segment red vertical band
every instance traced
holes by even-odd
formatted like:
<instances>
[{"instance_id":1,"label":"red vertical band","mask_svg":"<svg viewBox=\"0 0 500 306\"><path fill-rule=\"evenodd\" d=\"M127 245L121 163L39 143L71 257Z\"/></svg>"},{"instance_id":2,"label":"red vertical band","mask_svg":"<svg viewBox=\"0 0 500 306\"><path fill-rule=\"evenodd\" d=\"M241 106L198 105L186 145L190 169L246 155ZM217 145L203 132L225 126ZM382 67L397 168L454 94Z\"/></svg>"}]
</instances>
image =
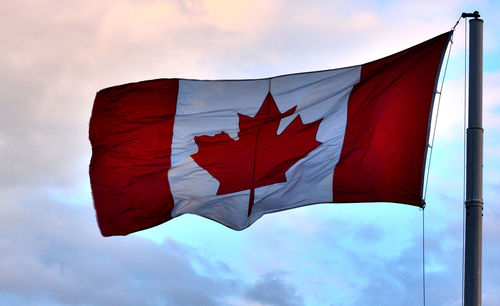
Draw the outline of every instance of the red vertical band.
<instances>
[{"instance_id":1,"label":"red vertical band","mask_svg":"<svg viewBox=\"0 0 500 306\"><path fill-rule=\"evenodd\" d=\"M92 147L92 157L90 165L90 177L98 223L103 236L123 235L160 224L170 219L173 206L173 200L168 181L167 172L171 165L170 157L178 90L178 80L153 80L108 88L97 93L90 121L89 136Z\"/></svg>"},{"instance_id":2,"label":"red vertical band","mask_svg":"<svg viewBox=\"0 0 500 306\"><path fill-rule=\"evenodd\" d=\"M422 206L422 190L425 155L428 139L429 123L435 88L442 60L450 36L448 32L394 55L366 64L362 66L360 82L354 87L349 99L346 130L343 147L339 161L334 171L333 188L333 202L394 202Z\"/></svg>"}]
</instances>

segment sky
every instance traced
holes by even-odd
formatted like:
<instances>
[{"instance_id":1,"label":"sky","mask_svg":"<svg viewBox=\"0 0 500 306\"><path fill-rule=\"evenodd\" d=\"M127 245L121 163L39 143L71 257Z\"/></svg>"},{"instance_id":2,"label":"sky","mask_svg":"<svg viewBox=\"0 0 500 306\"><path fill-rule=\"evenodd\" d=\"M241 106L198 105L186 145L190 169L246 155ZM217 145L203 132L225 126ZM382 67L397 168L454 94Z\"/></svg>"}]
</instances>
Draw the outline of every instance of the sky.
<instances>
[{"instance_id":1,"label":"sky","mask_svg":"<svg viewBox=\"0 0 500 306\"><path fill-rule=\"evenodd\" d=\"M123 237L102 237L96 224L88 173L91 149L88 139L88 123L96 91L110 86L155 78L237 79L275 76L288 73L337 68L365 63L401 50L452 29L462 12L478 10L484 20L484 176L483 305L496 305L500 299L500 88L500 3L493 1L414 1L386 0L382 1L292 0L215 1L211 0L139 1L36 1L0 1L0 187L0 305L390 305L423 305L423 250L425 254L425 298L428 305L461 305L462 285L463 197L464 20L457 26L442 94L424 211L411 206L386 203L315 205L264 216L245 231L235 231L201 217L185 215L156 227ZM423 219L425 223L425 248L423 244Z\"/></svg>"}]
</instances>

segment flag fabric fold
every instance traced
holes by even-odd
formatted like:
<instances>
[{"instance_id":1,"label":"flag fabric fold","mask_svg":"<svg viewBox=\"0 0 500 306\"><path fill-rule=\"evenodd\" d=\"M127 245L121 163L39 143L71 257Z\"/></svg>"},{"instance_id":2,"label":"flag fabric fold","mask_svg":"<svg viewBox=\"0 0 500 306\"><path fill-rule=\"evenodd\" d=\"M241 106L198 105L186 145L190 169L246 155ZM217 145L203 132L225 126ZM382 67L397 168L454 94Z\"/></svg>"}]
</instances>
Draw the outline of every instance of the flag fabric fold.
<instances>
[{"instance_id":1,"label":"flag fabric fold","mask_svg":"<svg viewBox=\"0 0 500 306\"><path fill-rule=\"evenodd\" d=\"M238 230L245 229L264 214L317 203L391 202L422 206L423 179L434 96L442 60L452 33L447 32L418 45L382 59L362 65L345 68L287 75L262 79L210 81L178 79L161 79L121 85L98 91L90 120L89 136L92 147L92 157L90 165L90 180L99 227L103 236L124 235L154 226L186 213L200 215Z\"/></svg>"}]
</instances>

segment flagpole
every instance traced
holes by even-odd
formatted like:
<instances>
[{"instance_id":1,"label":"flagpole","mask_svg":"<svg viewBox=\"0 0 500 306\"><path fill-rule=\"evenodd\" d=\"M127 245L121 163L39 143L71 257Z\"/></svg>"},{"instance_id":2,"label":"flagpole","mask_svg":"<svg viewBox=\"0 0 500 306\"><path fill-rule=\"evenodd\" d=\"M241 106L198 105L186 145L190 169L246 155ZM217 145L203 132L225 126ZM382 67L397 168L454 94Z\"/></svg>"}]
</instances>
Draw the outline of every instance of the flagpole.
<instances>
[{"instance_id":1,"label":"flagpole","mask_svg":"<svg viewBox=\"0 0 500 306\"><path fill-rule=\"evenodd\" d=\"M471 14L462 14L462 17L475 17L469 20L470 27L469 44L470 53L469 62L469 105L467 135L466 178L466 197L465 206L466 210L465 263L464 296L464 306L481 306L482 245L482 238L483 196L482 192L483 180L483 141L482 114L482 91L483 37L483 20L479 18L480 14L476 11Z\"/></svg>"}]
</instances>

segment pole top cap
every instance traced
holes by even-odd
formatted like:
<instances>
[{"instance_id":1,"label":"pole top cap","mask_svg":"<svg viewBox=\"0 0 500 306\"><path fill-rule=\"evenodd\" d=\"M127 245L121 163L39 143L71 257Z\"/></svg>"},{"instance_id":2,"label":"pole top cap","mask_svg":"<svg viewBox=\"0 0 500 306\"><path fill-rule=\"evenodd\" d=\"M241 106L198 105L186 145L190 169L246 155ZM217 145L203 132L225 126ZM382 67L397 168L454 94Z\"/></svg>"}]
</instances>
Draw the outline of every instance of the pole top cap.
<instances>
[{"instance_id":1,"label":"pole top cap","mask_svg":"<svg viewBox=\"0 0 500 306\"><path fill-rule=\"evenodd\" d=\"M467 13L463 12L461 16L463 18L467 18L472 17L476 19L477 19L481 16L480 15L478 11L474 11L473 13Z\"/></svg>"}]
</instances>

